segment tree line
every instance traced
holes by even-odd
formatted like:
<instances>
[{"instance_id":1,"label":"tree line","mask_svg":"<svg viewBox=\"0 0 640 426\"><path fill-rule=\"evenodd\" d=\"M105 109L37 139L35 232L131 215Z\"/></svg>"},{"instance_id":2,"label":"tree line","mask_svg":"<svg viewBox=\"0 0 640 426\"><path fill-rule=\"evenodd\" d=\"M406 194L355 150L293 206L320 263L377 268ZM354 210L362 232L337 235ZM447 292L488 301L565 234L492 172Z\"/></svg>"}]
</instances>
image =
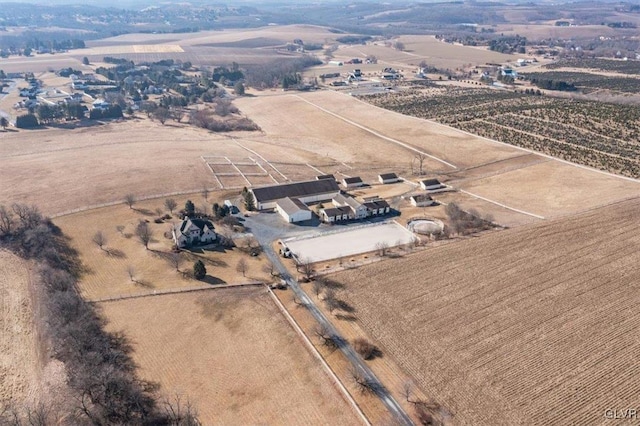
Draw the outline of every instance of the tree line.
<instances>
[{"instance_id":1,"label":"tree line","mask_svg":"<svg viewBox=\"0 0 640 426\"><path fill-rule=\"evenodd\" d=\"M192 408L186 409L180 401L166 401L162 404L158 399L159 386L155 383L140 379L136 373L136 367L131 357L132 346L122 333L105 331L106 320L100 316L93 305L83 300L78 289L78 281L83 271L77 252L71 247L59 228L40 213L37 207L23 204L14 204L9 207L0 205L0 246L38 264L36 292L43 302L46 328L44 333L51 349L51 355L65 364L67 375L67 384L72 395L66 401L66 406L49 411L43 408L37 414L27 407L0 407L0 424L57 424L64 417L74 424L108 425L113 424L142 425L195 425L200 424ZM33 418L41 418L41 422L33 423ZM60 418L50 418L54 411Z\"/></svg>"}]
</instances>

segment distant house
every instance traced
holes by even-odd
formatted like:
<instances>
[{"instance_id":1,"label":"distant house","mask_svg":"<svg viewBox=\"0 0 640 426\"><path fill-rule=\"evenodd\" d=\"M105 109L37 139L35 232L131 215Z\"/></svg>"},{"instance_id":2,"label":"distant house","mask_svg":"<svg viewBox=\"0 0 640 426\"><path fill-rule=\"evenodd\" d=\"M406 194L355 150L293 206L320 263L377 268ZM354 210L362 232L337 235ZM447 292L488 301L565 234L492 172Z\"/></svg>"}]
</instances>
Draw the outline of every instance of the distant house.
<instances>
[{"instance_id":1,"label":"distant house","mask_svg":"<svg viewBox=\"0 0 640 426\"><path fill-rule=\"evenodd\" d=\"M364 186L364 183L360 177L350 177L348 178L344 178L342 181L343 186L346 188L351 188Z\"/></svg>"},{"instance_id":2,"label":"distant house","mask_svg":"<svg viewBox=\"0 0 640 426\"><path fill-rule=\"evenodd\" d=\"M92 105L94 109L105 109L109 107L110 105L110 103L105 101L104 99L98 99L94 101Z\"/></svg>"},{"instance_id":3,"label":"distant house","mask_svg":"<svg viewBox=\"0 0 640 426\"><path fill-rule=\"evenodd\" d=\"M306 203L329 200L340 192L337 181L329 179L316 180L299 182L294 183L273 185L249 189L254 196L256 203L256 208L260 210L276 208L277 201L286 198L298 198L302 203Z\"/></svg>"},{"instance_id":4,"label":"distant house","mask_svg":"<svg viewBox=\"0 0 640 426\"><path fill-rule=\"evenodd\" d=\"M328 174L324 175L320 175L316 176L316 180L328 179L336 181L334 180L336 180L334 175L332 174Z\"/></svg>"},{"instance_id":5,"label":"distant house","mask_svg":"<svg viewBox=\"0 0 640 426\"><path fill-rule=\"evenodd\" d=\"M515 79L518 77L518 73L514 70L510 68L502 68L500 72L503 77L511 77Z\"/></svg>"},{"instance_id":6,"label":"distant house","mask_svg":"<svg viewBox=\"0 0 640 426\"><path fill-rule=\"evenodd\" d=\"M209 220L197 218L190 218L186 217L178 227L174 227L173 232L173 238L176 245L181 248L200 245L216 243L217 236L214 230L214 225Z\"/></svg>"},{"instance_id":7,"label":"distant house","mask_svg":"<svg viewBox=\"0 0 640 426\"><path fill-rule=\"evenodd\" d=\"M410 202L413 206L420 207L431 206L436 204L436 201L432 199L431 195L425 194L421 194L417 195L414 195L410 197Z\"/></svg>"},{"instance_id":8,"label":"distant house","mask_svg":"<svg viewBox=\"0 0 640 426\"><path fill-rule=\"evenodd\" d=\"M439 189L446 188L446 186L442 184L439 180L434 178L435 179L427 179L420 182L420 185L422 189L432 191L430 190L435 190Z\"/></svg>"},{"instance_id":9,"label":"distant house","mask_svg":"<svg viewBox=\"0 0 640 426\"><path fill-rule=\"evenodd\" d=\"M291 198L287 197L279 200L276 203L276 211L289 223L293 223L300 222L312 219L312 213L306 205L296 198Z\"/></svg>"},{"instance_id":10,"label":"distant house","mask_svg":"<svg viewBox=\"0 0 640 426\"><path fill-rule=\"evenodd\" d=\"M400 178L394 173L387 173L383 174L380 174L378 177L380 183L385 184L393 183L401 181L400 180Z\"/></svg>"}]
</instances>

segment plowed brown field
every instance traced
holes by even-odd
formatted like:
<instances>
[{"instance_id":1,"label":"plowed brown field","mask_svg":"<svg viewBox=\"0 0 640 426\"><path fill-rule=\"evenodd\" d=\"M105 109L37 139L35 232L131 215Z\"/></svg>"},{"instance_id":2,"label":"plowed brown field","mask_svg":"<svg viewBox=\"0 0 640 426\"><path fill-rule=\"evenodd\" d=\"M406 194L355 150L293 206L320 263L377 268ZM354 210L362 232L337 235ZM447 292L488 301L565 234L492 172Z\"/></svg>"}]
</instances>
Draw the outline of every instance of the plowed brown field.
<instances>
[{"instance_id":1,"label":"plowed brown field","mask_svg":"<svg viewBox=\"0 0 640 426\"><path fill-rule=\"evenodd\" d=\"M364 328L382 345L384 353L396 358L427 394L453 412L453 424L513 425L518 424L606 424L605 409L637 408L640 383L636 378L640 364L639 304L640 300L640 238L640 200L636 199L585 213L570 219L550 221L430 249L397 260L382 262L337 274L335 278L346 284L344 298L354 305Z\"/></svg>"},{"instance_id":2,"label":"plowed brown field","mask_svg":"<svg viewBox=\"0 0 640 426\"><path fill-rule=\"evenodd\" d=\"M248 287L133 299L101 304L112 329L124 330L134 343L134 359L140 366L140 373L144 378L159 382L164 393L186 395L198 409L201 421L206 425L311 424L355 425L360 423L354 411L341 396L328 376L308 351L263 288Z\"/></svg>"}]
</instances>

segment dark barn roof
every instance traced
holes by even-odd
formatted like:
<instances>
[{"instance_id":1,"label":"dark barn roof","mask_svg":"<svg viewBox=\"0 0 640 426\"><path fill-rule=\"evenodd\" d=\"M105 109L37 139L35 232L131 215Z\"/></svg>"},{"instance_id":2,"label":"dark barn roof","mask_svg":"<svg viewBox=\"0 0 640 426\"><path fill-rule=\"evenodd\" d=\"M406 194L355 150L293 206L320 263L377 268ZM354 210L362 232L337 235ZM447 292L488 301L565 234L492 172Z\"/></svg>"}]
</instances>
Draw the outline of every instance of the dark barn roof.
<instances>
[{"instance_id":1,"label":"dark barn roof","mask_svg":"<svg viewBox=\"0 0 640 426\"><path fill-rule=\"evenodd\" d=\"M253 188L252 190L257 202L266 202L289 197L290 198L304 197L313 195L334 192L339 192L339 187L335 180L327 179L315 180L269 186L257 188Z\"/></svg>"},{"instance_id":2,"label":"dark barn roof","mask_svg":"<svg viewBox=\"0 0 640 426\"><path fill-rule=\"evenodd\" d=\"M347 178L344 178L344 182L347 184L363 182L361 181L363 180L359 177L351 177Z\"/></svg>"},{"instance_id":3,"label":"dark barn roof","mask_svg":"<svg viewBox=\"0 0 640 426\"><path fill-rule=\"evenodd\" d=\"M439 180L434 178L435 179L427 179L422 181L422 184L425 186L431 186L442 185Z\"/></svg>"},{"instance_id":4,"label":"dark barn roof","mask_svg":"<svg viewBox=\"0 0 640 426\"><path fill-rule=\"evenodd\" d=\"M394 173L387 173L383 174L380 174L379 177L384 180L397 179L398 179L398 176Z\"/></svg>"},{"instance_id":5,"label":"dark barn roof","mask_svg":"<svg viewBox=\"0 0 640 426\"><path fill-rule=\"evenodd\" d=\"M322 175L316 176L316 180L329 179L335 180L335 176L332 174L325 174L327 175Z\"/></svg>"}]
</instances>

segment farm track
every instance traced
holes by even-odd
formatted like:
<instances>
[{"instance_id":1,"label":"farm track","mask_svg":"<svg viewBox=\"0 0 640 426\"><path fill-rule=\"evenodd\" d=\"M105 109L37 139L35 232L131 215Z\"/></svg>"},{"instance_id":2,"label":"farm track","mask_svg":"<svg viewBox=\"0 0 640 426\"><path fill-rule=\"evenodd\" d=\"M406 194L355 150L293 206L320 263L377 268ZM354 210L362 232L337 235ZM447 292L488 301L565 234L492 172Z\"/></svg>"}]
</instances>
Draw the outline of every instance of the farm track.
<instances>
[{"instance_id":1,"label":"farm track","mask_svg":"<svg viewBox=\"0 0 640 426\"><path fill-rule=\"evenodd\" d=\"M554 220L423 251L395 261L382 262L334 275L337 280L346 284L345 294L357 309L362 324L415 378L422 389L454 413L453 424L594 424L602 421L604 407L627 407L640 391L640 384L627 378L638 371L640 342L635 338L640 316L635 308L640 301L638 286L640 280L638 226L640 222L640 199L634 199L573 217Z\"/></svg>"}]
</instances>

